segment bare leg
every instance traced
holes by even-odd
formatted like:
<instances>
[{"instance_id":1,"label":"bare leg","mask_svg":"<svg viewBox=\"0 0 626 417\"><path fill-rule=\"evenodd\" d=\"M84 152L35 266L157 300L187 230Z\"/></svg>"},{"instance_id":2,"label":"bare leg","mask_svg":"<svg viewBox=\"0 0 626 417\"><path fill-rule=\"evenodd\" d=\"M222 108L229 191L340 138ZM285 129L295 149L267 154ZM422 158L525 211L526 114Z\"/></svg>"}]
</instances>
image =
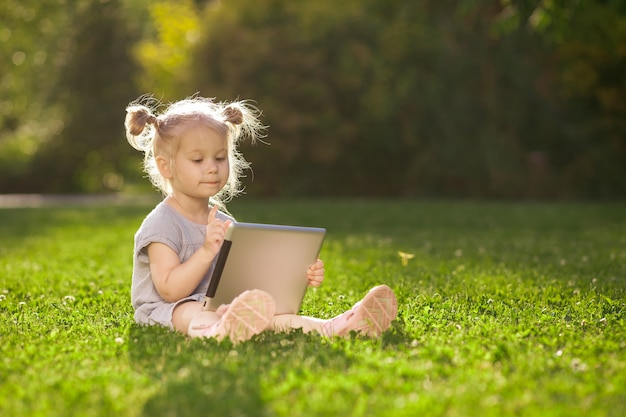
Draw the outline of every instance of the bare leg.
<instances>
[{"instance_id":1,"label":"bare leg","mask_svg":"<svg viewBox=\"0 0 626 417\"><path fill-rule=\"evenodd\" d=\"M243 293L234 299L231 304L221 306L215 311L203 311L203 302L189 302L178 305L173 312L172 322L175 329L192 337L213 337L219 340L229 337L233 343L238 343L249 339L253 336L267 329L275 312L275 304L271 296L263 291L251 290Z\"/></svg>"},{"instance_id":2,"label":"bare leg","mask_svg":"<svg viewBox=\"0 0 626 417\"><path fill-rule=\"evenodd\" d=\"M173 312L172 321L174 329L182 333L191 335L190 331L195 328L205 328L210 326L218 321L220 317L217 313L210 311L206 311L202 310L203 303L199 302L192 301L177 305Z\"/></svg>"},{"instance_id":3,"label":"bare leg","mask_svg":"<svg viewBox=\"0 0 626 417\"><path fill-rule=\"evenodd\" d=\"M261 296L254 291L248 293L241 301L233 318L229 316L230 326L235 326L233 319L239 320L238 314L249 315L253 320L255 329L252 334L263 330L261 325L269 320L269 328L277 332L286 332L293 329L302 329L303 333L316 332L324 336L346 336L352 331L371 337L378 337L387 329L395 318L397 313L397 301L392 291L389 287L382 285L371 289L368 294L351 309L329 320L289 314L273 316L274 307L270 295ZM206 330L220 321L230 307L223 306L216 312L202 310L202 302L188 302L178 305L174 310L172 320L173 325L176 330L193 337L200 336L207 336ZM259 318L263 319L258 323L254 322ZM252 303L252 307L247 303Z\"/></svg>"},{"instance_id":4,"label":"bare leg","mask_svg":"<svg viewBox=\"0 0 626 417\"><path fill-rule=\"evenodd\" d=\"M277 332L287 332L293 329L302 329L303 333L307 333L314 331L320 334L324 335L323 326L327 321L327 320L304 316L289 314L275 315L270 325L270 328Z\"/></svg>"},{"instance_id":5,"label":"bare leg","mask_svg":"<svg viewBox=\"0 0 626 417\"><path fill-rule=\"evenodd\" d=\"M310 317L293 315L282 315L273 317L270 327L276 331L288 331L292 329L301 329L305 333L315 331L324 336L347 336L353 331L369 337L378 337L389 328L392 321L396 318L397 310L397 301L391 289L384 284L371 289L365 297L357 303L349 310L329 320L324 320Z\"/></svg>"}]
</instances>

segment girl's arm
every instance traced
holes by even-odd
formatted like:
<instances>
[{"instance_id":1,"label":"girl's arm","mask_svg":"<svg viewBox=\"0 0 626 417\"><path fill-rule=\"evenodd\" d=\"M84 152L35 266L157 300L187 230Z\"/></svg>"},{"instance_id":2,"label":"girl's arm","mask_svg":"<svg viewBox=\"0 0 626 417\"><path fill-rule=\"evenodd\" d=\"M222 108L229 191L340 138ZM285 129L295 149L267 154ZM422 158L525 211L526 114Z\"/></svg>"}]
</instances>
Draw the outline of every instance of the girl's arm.
<instances>
[{"instance_id":1,"label":"girl's arm","mask_svg":"<svg viewBox=\"0 0 626 417\"><path fill-rule=\"evenodd\" d=\"M210 213L204 245L197 250L186 262L180 263L178 254L167 245L160 243L153 243L148 246L148 255L150 262L150 269L154 285L161 296L166 302L174 302L190 295L199 284L209 269L213 260L221 248L227 228L231 223L230 219L226 222L216 219L217 207L213 207Z\"/></svg>"}]
</instances>

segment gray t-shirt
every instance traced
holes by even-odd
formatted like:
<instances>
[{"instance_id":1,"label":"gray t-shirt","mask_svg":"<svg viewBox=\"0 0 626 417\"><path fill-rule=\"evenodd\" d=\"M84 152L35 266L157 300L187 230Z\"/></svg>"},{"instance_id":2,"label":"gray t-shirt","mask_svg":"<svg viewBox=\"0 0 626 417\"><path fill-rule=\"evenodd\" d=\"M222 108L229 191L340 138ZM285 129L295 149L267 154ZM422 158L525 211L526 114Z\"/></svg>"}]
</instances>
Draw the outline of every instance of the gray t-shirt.
<instances>
[{"instance_id":1,"label":"gray t-shirt","mask_svg":"<svg viewBox=\"0 0 626 417\"><path fill-rule=\"evenodd\" d=\"M172 320L172 314L175 307L182 302L193 301L200 301L205 295L215 263L215 259L204 277L192 294L174 303L168 303L160 296L152 280L147 248L152 243L164 243L178 254L181 263L187 261L203 244L206 232L206 225L196 223L186 218L165 202L160 202L145 219L135 235L134 246L134 255L131 298L135 313L135 321L140 324L152 325L157 324L173 329ZM216 217L222 220L235 219L219 211Z\"/></svg>"}]
</instances>

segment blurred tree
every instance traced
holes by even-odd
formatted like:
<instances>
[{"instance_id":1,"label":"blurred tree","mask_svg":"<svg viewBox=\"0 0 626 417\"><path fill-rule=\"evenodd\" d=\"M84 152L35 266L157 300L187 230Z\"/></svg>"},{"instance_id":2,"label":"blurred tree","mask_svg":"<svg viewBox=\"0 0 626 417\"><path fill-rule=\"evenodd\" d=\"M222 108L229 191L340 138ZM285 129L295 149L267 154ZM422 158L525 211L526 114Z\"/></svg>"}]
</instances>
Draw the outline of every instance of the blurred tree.
<instances>
[{"instance_id":1,"label":"blurred tree","mask_svg":"<svg viewBox=\"0 0 626 417\"><path fill-rule=\"evenodd\" d=\"M68 53L69 57L55 90L57 100L62 104L64 111L64 127L59 134L51 138L43 149L35 156L36 175L31 176L31 183L25 187L35 189L45 182L47 192L77 192L81 191L96 192L119 190L123 185L123 173L128 171L134 154L124 140L123 123L125 106L137 95L134 85L135 67L129 53L134 38L128 33L121 2L117 0L100 2L87 2L76 11L71 35L72 42Z\"/></svg>"},{"instance_id":2,"label":"blurred tree","mask_svg":"<svg viewBox=\"0 0 626 417\"><path fill-rule=\"evenodd\" d=\"M626 2L607 1L596 3L588 2L572 12L571 19L562 40L556 43L558 61L561 70L559 80L564 95L576 110L572 125L576 128L575 141L567 146L566 151L570 159L564 167L564 181L572 185L581 196L608 197L617 194L626 197Z\"/></svg>"},{"instance_id":3,"label":"blurred tree","mask_svg":"<svg viewBox=\"0 0 626 417\"><path fill-rule=\"evenodd\" d=\"M341 2L272 0L259 5L247 0L236 0L208 10L203 40L197 49L194 83L200 91L223 98L238 96L256 99L268 118L272 147L251 150L256 166L272 179L261 184L263 194L308 193L331 195L431 195L520 196L528 179L528 150L524 148L525 136L540 136L559 129L548 110L534 115L541 92L534 85L543 55L532 50L533 35L518 33L498 40L491 35L490 24L500 10L496 2L483 2L477 5L447 1L349 1Z\"/></svg>"},{"instance_id":4,"label":"blurred tree","mask_svg":"<svg viewBox=\"0 0 626 417\"><path fill-rule=\"evenodd\" d=\"M566 125L547 148L551 162L558 173L560 186L568 196L587 197L597 197L626 196L626 2L622 0L579 0L575 2L546 0L533 1L513 0L502 0L503 10L493 24L495 30L506 35L515 31L530 31L539 35L546 51L553 55L552 62L556 70L550 79L557 87L556 99L568 110Z\"/></svg>"},{"instance_id":5,"label":"blurred tree","mask_svg":"<svg viewBox=\"0 0 626 417\"><path fill-rule=\"evenodd\" d=\"M167 102L197 93L222 100L238 98L255 100L270 127L270 145L243 149L258 174L250 193L266 195L305 195L527 197L624 197L626 190L626 85L625 78L626 10L625 1L557 0L426 0L418 2L406 0L270 0L259 2L248 0L101 0L7 1L0 14L0 191L98 191L119 189L130 177L139 180L140 157L123 141L123 108L143 92Z\"/></svg>"},{"instance_id":6,"label":"blurred tree","mask_svg":"<svg viewBox=\"0 0 626 417\"><path fill-rule=\"evenodd\" d=\"M145 36L135 48L134 54L142 69L137 84L147 93L153 94L159 99L165 101L180 99L190 85L189 78L191 62L191 50L200 37L198 9L204 2L184 1L160 1L149 4L150 20L156 31L150 36ZM193 94L195 91L187 91L186 94Z\"/></svg>"},{"instance_id":7,"label":"blurred tree","mask_svg":"<svg viewBox=\"0 0 626 417\"><path fill-rule=\"evenodd\" d=\"M58 77L68 58L69 39L64 32L66 27L70 25L72 14L67 12L64 1L6 0L0 10L0 192L19 190L22 186L21 181L28 175L32 159L48 139L58 133L63 126L63 122L60 116L61 108L54 103L53 93Z\"/></svg>"},{"instance_id":8,"label":"blurred tree","mask_svg":"<svg viewBox=\"0 0 626 417\"><path fill-rule=\"evenodd\" d=\"M137 161L128 161L131 152L124 140L122 125L125 105L137 95L133 82L134 65L127 52L135 42L132 36L143 32L142 12L148 0L125 1L125 8L116 0L94 2L87 0L11 1L0 10L7 23L1 31L3 55L15 56L15 62L4 60L0 61L3 72L0 125L0 192L72 192L117 190L123 185L123 172L136 171Z\"/></svg>"},{"instance_id":9,"label":"blurred tree","mask_svg":"<svg viewBox=\"0 0 626 417\"><path fill-rule=\"evenodd\" d=\"M259 171L263 171L263 179L253 187L266 195L281 193L330 192L327 176L335 173L332 167L337 165L339 158L346 155L345 144L353 142L357 133L354 117L357 112L356 95L362 84L365 71L355 67L356 54L371 55L362 26L368 22L357 2L352 0L334 4L329 2L291 2L283 0L271 0L260 4L238 0L207 8L204 37L195 57L193 85L203 94L225 100L238 97L257 101L271 127L271 148L260 146L245 152ZM299 173L286 181L281 180L289 173ZM347 183L342 181L334 181L338 185Z\"/></svg>"}]
</instances>

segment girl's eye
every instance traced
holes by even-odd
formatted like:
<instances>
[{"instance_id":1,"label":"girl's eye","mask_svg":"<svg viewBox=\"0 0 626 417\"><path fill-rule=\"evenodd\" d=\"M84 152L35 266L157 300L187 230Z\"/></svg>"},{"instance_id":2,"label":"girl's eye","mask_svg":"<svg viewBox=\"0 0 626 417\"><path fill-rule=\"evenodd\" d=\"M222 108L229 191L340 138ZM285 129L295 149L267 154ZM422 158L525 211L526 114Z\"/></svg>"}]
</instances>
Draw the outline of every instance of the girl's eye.
<instances>
[{"instance_id":1,"label":"girl's eye","mask_svg":"<svg viewBox=\"0 0 626 417\"><path fill-rule=\"evenodd\" d=\"M227 159L224 157L218 157L217 156L216 161L221 162L225 161Z\"/></svg>"},{"instance_id":2,"label":"girl's eye","mask_svg":"<svg viewBox=\"0 0 626 417\"><path fill-rule=\"evenodd\" d=\"M192 160L194 163L199 163L203 162L203 159L196 159Z\"/></svg>"}]
</instances>

